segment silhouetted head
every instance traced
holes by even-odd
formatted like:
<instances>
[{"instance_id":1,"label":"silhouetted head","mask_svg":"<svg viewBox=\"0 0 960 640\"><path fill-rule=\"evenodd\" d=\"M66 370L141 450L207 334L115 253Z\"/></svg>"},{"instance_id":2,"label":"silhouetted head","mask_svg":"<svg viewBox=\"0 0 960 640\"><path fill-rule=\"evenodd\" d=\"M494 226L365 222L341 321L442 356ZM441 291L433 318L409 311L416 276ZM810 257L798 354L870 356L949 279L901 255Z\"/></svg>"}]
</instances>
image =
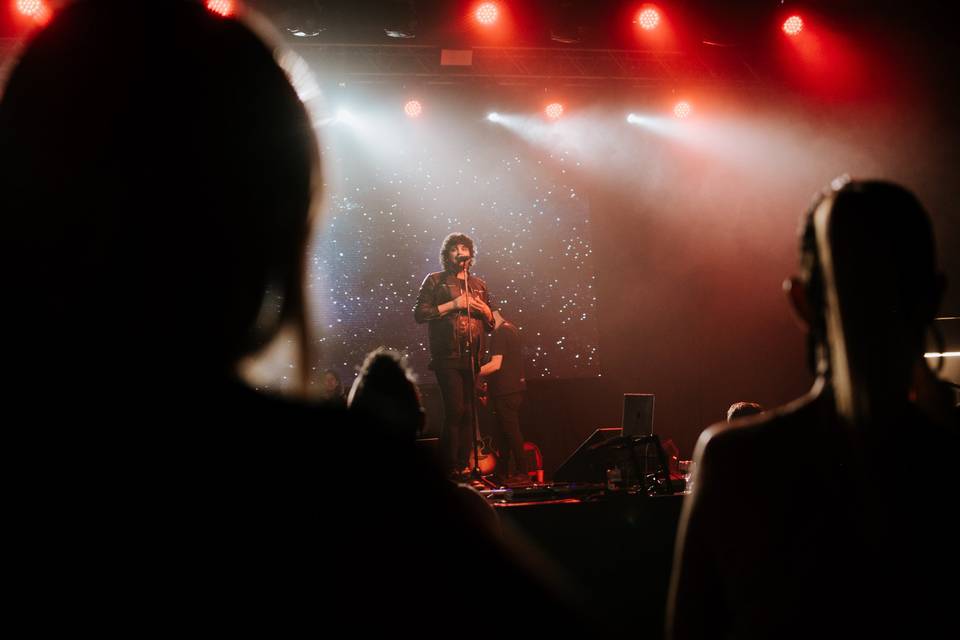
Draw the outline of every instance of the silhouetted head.
<instances>
[{"instance_id":1,"label":"silhouetted head","mask_svg":"<svg viewBox=\"0 0 960 640\"><path fill-rule=\"evenodd\" d=\"M0 104L0 182L5 216L14 223L21 326L43 358L117 367L118 372L181 367L193 376L232 370L238 359L267 343L285 322L301 323L303 263L319 169L318 147L307 112L267 42L242 21L220 18L193 2L90 2L68 5L28 44L11 74Z\"/></svg>"},{"instance_id":2,"label":"silhouetted head","mask_svg":"<svg viewBox=\"0 0 960 640\"><path fill-rule=\"evenodd\" d=\"M937 267L932 227L928 216L914 195L898 185L880 181L838 181L816 199L806 215L801 242L801 272L798 279L803 299L793 296L810 326L811 350L816 352L820 370L828 373L835 387L857 390L854 395L879 401L884 395L905 396L913 367L923 354L925 333L933 321L944 287L944 279Z\"/></svg>"},{"instance_id":3,"label":"silhouetted head","mask_svg":"<svg viewBox=\"0 0 960 640\"><path fill-rule=\"evenodd\" d=\"M379 348L366 356L359 375L351 388L348 400L349 409L363 420L384 428L386 432L403 439L413 440L425 425L425 414L413 376L400 355L394 351Z\"/></svg>"},{"instance_id":4,"label":"silhouetted head","mask_svg":"<svg viewBox=\"0 0 960 640\"><path fill-rule=\"evenodd\" d=\"M753 402L736 402L729 407L727 413L727 422L740 418L758 414L763 412L763 407L757 403Z\"/></svg>"}]
</instances>

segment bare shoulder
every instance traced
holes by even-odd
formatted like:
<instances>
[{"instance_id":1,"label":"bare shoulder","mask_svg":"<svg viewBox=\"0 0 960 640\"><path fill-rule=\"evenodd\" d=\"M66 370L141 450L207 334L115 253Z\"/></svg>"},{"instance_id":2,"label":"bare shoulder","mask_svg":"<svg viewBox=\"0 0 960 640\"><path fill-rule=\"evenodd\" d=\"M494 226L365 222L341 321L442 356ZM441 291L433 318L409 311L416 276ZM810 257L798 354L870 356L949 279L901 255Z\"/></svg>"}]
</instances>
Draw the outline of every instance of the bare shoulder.
<instances>
[{"instance_id":1,"label":"bare shoulder","mask_svg":"<svg viewBox=\"0 0 960 640\"><path fill-rule=\"evenodd\" d=\"M728 422L717 423L707 428L698 439L695 456L699 466L706 464L715 468L759 466L765 458L774 457L782 461L788 460L814 438L814 434L829 428L820 396L811 393L783 406L755 415Z\"/></svg>"},{"instance_id":2,"label":"bare shoulder","mask_svg":"<svg viewBox=\"0 0 960 640\"><path fill-rule=\"evenodd\" d=\"M741 487L753 483L758 473L774 464L781 469L801 467L810 460L812 450L829 439L834 427L824 406L827 402L820 396L809 394L788 404L758 415L746 417L729 423L723 422L710 426L700 435L694 456L697 463L698 482L704 480L715 485L733 483Z\"/></svg>"}]
</instances>

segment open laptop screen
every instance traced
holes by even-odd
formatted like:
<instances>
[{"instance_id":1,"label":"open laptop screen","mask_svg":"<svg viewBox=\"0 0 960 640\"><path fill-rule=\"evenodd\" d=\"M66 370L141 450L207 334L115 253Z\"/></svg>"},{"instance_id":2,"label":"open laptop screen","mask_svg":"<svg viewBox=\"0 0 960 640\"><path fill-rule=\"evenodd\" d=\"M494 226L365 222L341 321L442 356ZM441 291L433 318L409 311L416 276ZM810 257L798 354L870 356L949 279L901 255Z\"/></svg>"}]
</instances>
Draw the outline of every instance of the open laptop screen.
<instances>
[{"instance_id":1,"label":"open laptop screen","mask_svg":"<svg viewBox=\"0 0 960 640\"><path fill-rule=\"evenodd\" d=\"M654 403L654 394L632 393L626 393L623 399L622 436L635 436L652 435L653 431Z\"/></svg>"}]
</instances>

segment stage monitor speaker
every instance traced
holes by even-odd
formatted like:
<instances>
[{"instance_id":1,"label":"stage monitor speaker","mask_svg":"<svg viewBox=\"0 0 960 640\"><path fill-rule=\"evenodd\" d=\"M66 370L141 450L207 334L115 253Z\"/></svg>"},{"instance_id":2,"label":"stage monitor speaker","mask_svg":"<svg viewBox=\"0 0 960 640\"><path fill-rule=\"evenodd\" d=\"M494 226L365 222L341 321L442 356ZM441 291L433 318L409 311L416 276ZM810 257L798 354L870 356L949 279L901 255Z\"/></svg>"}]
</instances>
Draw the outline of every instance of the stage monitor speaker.
<instances>
[{"instance_id":1,"label":"stage monitor speaker","mask_svg":"<svg viewBox=\"0 0 960 640\"><path fill-rule=\"evenodd\" d=\"M623 399L622 436L647 436L653 434L654 403L655 398L654 394L634 393L625 393Z\"/></svg>"},{"instance_id":2,"label":"stage monitor speaker","mask_svg":"<svg viewBox=\"0 0 960 640\"><path fill-rule=\"evenodd\" d=\"M596 469L595 458L590 450L596 444L621 436L621 428L615 427L606 427L595 430L560 466L554 473L553 480L559 482L603 482L603 469Z\"/></svg>"}]
</instances>

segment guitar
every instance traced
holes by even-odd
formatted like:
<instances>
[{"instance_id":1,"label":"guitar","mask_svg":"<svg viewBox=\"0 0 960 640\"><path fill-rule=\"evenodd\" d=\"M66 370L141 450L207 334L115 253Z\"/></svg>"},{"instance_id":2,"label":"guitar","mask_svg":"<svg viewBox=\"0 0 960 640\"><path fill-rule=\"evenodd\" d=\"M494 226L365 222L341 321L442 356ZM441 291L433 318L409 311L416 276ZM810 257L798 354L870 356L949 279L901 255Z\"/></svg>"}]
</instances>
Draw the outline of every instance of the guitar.
<instances>
[{"instance_id":1,"label":"guitar","mask_svg":"<svg viewBox=\"0 0 960 640\"><path fill-rule=\"evenodd\" d=\"M492 446L492 439L489 437L482 437L477 426L476 438L478 442L479 461L479 468L482 475L487 475L493 472L496 467L497 457ZM477 377L475 384L475 397L483 406L487 406L488 400L488 390L486 378L482 377ZM475 458L473 449L471 449L468 463L471 469L475 468Z\"/></svg>"},{"instance_id":2,"label":"guitar","mask_svg":"<svg viewBox=\"0 0 960 640\"><path fill-rule=\"evenodd\" d=\"M478 440L479 444L478 448L479 454L479 467L481 475L487 475L493 473L496 467L497 461L497 457L493 450L490 437L484 438L480 437ZM475 468L475 461L474 452L471 448L468 465L471 469Z\"/></svg>"}]
</instances>

